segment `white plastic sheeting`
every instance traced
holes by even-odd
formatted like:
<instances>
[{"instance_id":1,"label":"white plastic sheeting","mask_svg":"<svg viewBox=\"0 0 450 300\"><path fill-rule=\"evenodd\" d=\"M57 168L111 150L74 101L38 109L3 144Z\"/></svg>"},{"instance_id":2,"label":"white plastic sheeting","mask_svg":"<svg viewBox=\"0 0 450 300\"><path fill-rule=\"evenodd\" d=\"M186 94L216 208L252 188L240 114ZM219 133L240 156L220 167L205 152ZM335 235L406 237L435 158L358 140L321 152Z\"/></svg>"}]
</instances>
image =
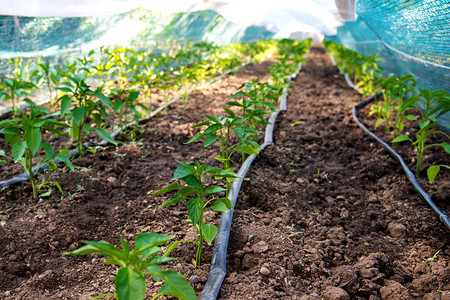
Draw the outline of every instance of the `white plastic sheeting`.
<instances>
[{"instance_id":1,"label":"white plastic sheeting","mask_svg":"<svg viewBox=\"0 0 450 300\"><path fill-rule=\"evenodd\" d=\"M276 37L283 38L296 38L301 39L312 36L315 40L320 40L323 35L333 35L336 31L336 27L341 26L344 20L351 20L354 16L354 4L356 0L221 0L94 0L0 0L0 15L28 16L37 17L72 17L110 15L121 13L140 7L151 10L166 12L189 12L208 9L214 10L230 21L239 25L264 27L269 30L277 33Z\"/></svg>"}]
</instances>

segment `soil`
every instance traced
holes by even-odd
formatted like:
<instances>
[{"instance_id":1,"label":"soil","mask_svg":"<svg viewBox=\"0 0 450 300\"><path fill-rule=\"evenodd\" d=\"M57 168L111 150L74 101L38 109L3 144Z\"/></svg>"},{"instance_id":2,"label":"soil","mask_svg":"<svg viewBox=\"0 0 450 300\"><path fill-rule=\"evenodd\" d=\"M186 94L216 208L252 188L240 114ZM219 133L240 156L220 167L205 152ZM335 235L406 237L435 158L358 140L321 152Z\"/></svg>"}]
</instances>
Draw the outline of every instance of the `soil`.
<instances>
[{"instance_id":1,"label":"soil","mask_svg":"<svg viewBox=\"0 0 450 300\"><path fill-rule=\"evenodd\" d=\"M360 95L347 85L322 48L315 46L311 50L306 63L291 86L287 112L279 115L274 132L275 143L264 150L254 162L244 182L234 213L228 250L227 274L219 295L220 299L450 299L449 232L415 191L396 161L362 131L352 119L351 108L362 100ZM137 234L147 232L174 234L180 239L196 239L196 234L189 224L183 224L187 217L186 204L182 203L166 208L159 207L168 195L148 195L168 184L177 166L176 160L191 163L198 161L216 166L217 144L204 149L202 141L184 145L199 130L190 127L204 120L204 114L221 115L221 107L243 82L267 75L264 71L273 62L269 62L246 66L236 73L190 95L187 102L179 101L167 111L142 124L142 131L133 142L128 136L122 136L123 145L101 149L73 161L77 169L72 173L67 168L42 174L40 179L57 180L64 189L63 196L55 192L48 198L33 199L30 184L26 183L4 189L0 195L0 299L89 299L97 295L114 291L114 274L118 268L105 264L100 256L61 256L63 252L73 250L83 245L80 240L106 240L118 246L120 236L131 242ZM186 275L199 295L209 275L212 246L205 246L202 266L195 268L192 263L195 253L195 244L182 243L172 254L180 259L167 265ZM433 186L421 181L440 208L449 214L448 192L450 183L448 171L442 170ZM147 294L149 300L161 286L149 278ZM208 211L204 216L208 222L217 223L221 215ZM439 150L434 150L427 159L448 160ZM8 169L0 169L2 181L10 177ZM240 165L237 157L235 167Z\"/></svg>"}]
</instances>

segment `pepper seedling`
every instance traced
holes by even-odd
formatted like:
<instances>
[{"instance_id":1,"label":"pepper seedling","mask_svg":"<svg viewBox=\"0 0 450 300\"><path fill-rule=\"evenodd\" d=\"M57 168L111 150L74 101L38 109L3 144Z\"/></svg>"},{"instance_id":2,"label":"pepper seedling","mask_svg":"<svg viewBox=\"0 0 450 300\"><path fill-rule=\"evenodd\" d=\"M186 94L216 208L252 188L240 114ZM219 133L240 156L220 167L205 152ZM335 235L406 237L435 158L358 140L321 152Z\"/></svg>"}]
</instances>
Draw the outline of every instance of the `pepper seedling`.
<instances>
[{"instance_id":1,"label":"pepper seedling","mask_svg":"<svg viewBox=\"0 0 450 300\"><path fill-rule=\"evenodd\" d=\"M210 199L208 196L225 191L225 189L219 186L207 186L208 179L217 178L234 179L239 177L234 172L218 168L214 168L206 164L201 164L197 161L195 165L191 165L178 161L180 165L175 171L172 180L182 180L185 184L175 183L171 184L151 194L160 194L173 191L177 191L176 195L170 198L161 207L172 205L184 200L188 200L187 209L190 219L187 221L194 226L198 234L199 242L194 242L197 246L195 265L200 267L203 245L204 240L210 245L218 233L218 228L212 224L208 224L204 222L204 212L209 209L220 212L227 212L232 206L231 201L225 197L214 197Z\"/></svg>"},{"instance_id":2,"label":"pepper seedling","mask_svg":"<svg viewBox=\"0 0 450 300\"><path fill-rule=\"evenodd\" d=\"M157 283L163 279L164 283L159 291L152 299L156 298L163 295L173 296L183 300L193 300L198 298L189 283L184 276L173 270L164 270L158 265L178 259L166 256L174 249L171 247L165 252L163 256L157 256L161 251L161 245L176 237L173 235L165 235L154 233L143 233L136 236L135 241L135 247L132 251L129 245L121 236L120 240L122 250L105 241L90 241L82 240L85 246L70 252L63 253L63 255L81 255L98 253L107 257L105 263L119 266L115 279L115 294L103 294L92 298L97 299L105 297L114 297L120 300L143 300L146 295L146 282L145 275L150 274Z\"/></svg>"},{"instance_id":3,"label":"pepper seedling","mask_svg":"<svg viewBox=\"0 0 450 300\"><path fill-rule=\"evenodd\" d=\"M248 118L241 118L236 116L234 112L227 108L223 108L228 112L228 116L212 116L205 114L208 119L191 127L209 126L204 131L196 135L185 144L188 144L196 141L206 136L204 146L207 147L219 140L221 147L221 154L216 156L215 159L223 163L223 169L231 172L230 163L232 155L236 152L242 153L244 159L244 154L258 154L260 146L256 142L249 139L248 136L251 134L257 134L254 129L242 125ZM239 141L231 145L231 136L233 131L239 139ZM231 181L227 180L226 185L227 191L227 195L230 188Z\"/></svg>"},{"instance_id":4,"label":"pepper seedling","mask_svg":"<svg viewBox=\"0 0 450 300\"><path fill-rule=\"evenodd\" d=\"M19 100L24 97L28 96L30 92L37 89L37 86L32 82L30 77L27 72L29 63L24 63L23 58L17 58L13 59L9 59L9 63L13 65L14 68L11 74L6 74L4 79L0 84L0 100L6 101L11 100L11 109L13 117L17 116L19 109Z\"/></svg>"},{"instance_id":5,"label":"pepper seedling","mask_svg":"<svg viewBox=\"0 0 450 300\"><path fill-rule=\"evenodd\" d=\"M104 122L106 122L107 117L106 108L113 110L111 102L106 96L102 94L100 88L94 91L91 90L89 85L85 83L85 78L82 76L68 76L70 81L63 84L67 87L63 87L58 89L66 93L58 100L61 101L61 108L60 115L66 115L66 118L72 121L71 124L70 133L71 137L77 139L76 144L80 158L81 156L82 158L84 150L83 146L86 133L94 131L102 138L115 145L116 143L109 133L103 129ZM92 117L96 127L95 129L88 122L88 117ZM68 111L72 104L74 105L73 110ZM94 100L99 98L100 102Z\"/></svg>"},{"instance_id":6,"label":"pepper seedling","mask_svg":"<svg viewBox=\"0 0 450 300\"><path fill-rule=\"evenodd\" d=\"M137 125L142 115L136 108L141 107L145 112L148 108L143 104L136 101L138 97L140 92L135 90L130 90L112 89L112 94L110 94L108 98L112 98L113 112L118 115L120 131L124 131L128 123L128 116L131 111L134 120Z\"/></svg>"},{"instance_id":7,"label":"pepper seedling","mask_svg":"<svg viewBox=\"0 0 450 300\"><path fill-rule=\"evenodd\" d=\"M401 135L394 138L392 142L396 143L409 140L417 151L416 172L416 177L418 178L420 174L424 152L428 148L435 146L440 146L450 155L450 145L444 141L443 143L426 145L426 142L431 135L438 133L443 135L450 141L450 136L442 130L438 129L439 126L447 126L436 122L438 117L450 111L450 95L443 91L438 90L434 91L419 89L421 93L417 96L412 96L405 101L404 108L416 108L420 112L422 119L418 121L419 130L417 131L415 140L412 140L408 135ZM427 174L431 184L442 166L450 169L450 167L445 165L437 165L429 167ZM422 98L424 101L425 107L422 111L418 105Z\"/></svg>"},{"instance_id":8,"label":"pepper seedling","mask_svg":"<svg viewBox=\"0 0 450 300\"><path fill-rule=\"evenodd\" d=\"M60 122L48 116L43 116L48 114L48 108L38 107L29 99L23 100L30 105L30 112L28 117L24 112L20 118L8 119L0 121L0 134L4 134L5 138L5 143L11 147L12 156L7 156L3 150L0 150L0 157L6 158L6 160L0 159L0 164L5 164L16 165L23 169L29 176L33 190L33 196L37 198L40 188L45 185L38 185L35 179L37 168L33 171L34 165L34 159L39 156L38 150L43 149L45 153L42 161L38 165L38 167L47 162L51 170L56 168L56 164L52 161L57 158L62 161L73 171L73 167L70 161L66 156L69 150L62 150L56 154L50 144L42 141L42 128L51 132L57 135L62 135L63 133L56 130L60 127L68 127L64 122Z\"/></svg>"}]
</instances>

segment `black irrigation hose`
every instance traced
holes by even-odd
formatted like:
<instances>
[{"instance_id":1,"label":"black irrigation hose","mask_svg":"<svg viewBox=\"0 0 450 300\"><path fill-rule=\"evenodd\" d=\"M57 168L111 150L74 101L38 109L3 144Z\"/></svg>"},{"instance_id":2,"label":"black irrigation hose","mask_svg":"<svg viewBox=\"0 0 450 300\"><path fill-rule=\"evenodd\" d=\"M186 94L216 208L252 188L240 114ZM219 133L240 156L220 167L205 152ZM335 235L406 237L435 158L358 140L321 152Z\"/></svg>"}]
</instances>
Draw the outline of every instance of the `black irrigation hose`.
<instances>
[{"instance_id":1,"label":"black irrigation hose","mask_svg":"<svg viewBox=\"0 0 450 300\"><path fill-rule=\"evenodd\" d=\"M418 182L415 176L408 167L401 156L395 151L385 142L368 129L365 125L361 123L357 116L357 112L364 107L373 101L376 97L372 96L355 106L354 105L352 113L355 121L362 129L365 132L372 138L379 143L399 161L405 172L409 180L417 191L425 200L438 215L440 219L446 226L450 231L450 218L439 209L432 200L430 196L424 191Z\"/></svg>"},{"instance_id":2,"label":"black irrigation hose","mask_svg":"<svg viewBox=\"0 0 450 300\"><path fill-rule=\"evenodd\" d=\"M13 178L2 181L0 181L0 190L6 187L23 182L29 180L29 176L27 173L23 173ZM148 120L165 109L176 101L180 99L182 95L178 95L155 110L145 117L139 120L139 122ZM43 173L49 169L48 163L44 163L38 167L33 168L32 170L34 174ZM108 144L107 140L103 140L99 142L89 142L84 146L84 150L90 147L100 146L104 146ZM235 70L230 70L205 83L210 84L221 79ZM78 150L71 150L66 156L70 159L76 158L79 154ZM110 134L113 139L122 132L119 128ZM136 122L132 121L125 126L125 128L129 128L131 126L136 124ZM57 164L62 162L58 158L53 161ZM192 89L188 90L188 94L196 90L193 87ZM241 67L245 66L247 64L242 64Z\"/></svg>"},{"instance_id":3,"label":"black irrigation hose","mask_svg":"<svg viewBox=\"0 0 450 300\"><path fill-rule=\"evenodd\" d=\"M211 264L210 277L206 283L199 300L215 300L219 294L222 283L226 275L226 262L228 242L230 233L231 225L234 209L243 180L251 164L258 155L253 154L248 156L244 163L242 165L237 174L240 178L235 179L232 183L228 197L232 203L232 208L227 212L222 213L215 241ZM273 143L273 131L276 118L281 111L286 111L287 107L287 97L288 93L286 87L280 97L280 109L272 114L269 119L269 124L266 126L264 142L261 146L261 151ZM302 64L300 63L296 73L290 76L293 80L300 71Z\"/></svg>"}]
</instances>

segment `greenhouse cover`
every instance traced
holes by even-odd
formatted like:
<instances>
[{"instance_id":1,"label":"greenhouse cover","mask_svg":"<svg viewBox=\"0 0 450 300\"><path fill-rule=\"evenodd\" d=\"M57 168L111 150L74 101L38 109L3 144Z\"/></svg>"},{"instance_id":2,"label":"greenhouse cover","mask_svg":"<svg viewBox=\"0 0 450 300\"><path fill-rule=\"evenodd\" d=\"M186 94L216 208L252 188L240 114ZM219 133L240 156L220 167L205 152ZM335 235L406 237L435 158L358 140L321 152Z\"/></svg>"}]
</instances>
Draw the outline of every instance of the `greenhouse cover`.
<instances>
[{"instance_id":1,"label":"greenhouse cover","mask_svg":"<svg viewBox=\"0 0 450 300\"><path fill-rule=\"evenodd\" d=\"M54 56L60 53L79 53L103 46L150 47L155 44L172 40L209 41L221 45L242 41L247 42L271 38L285 38L302 39L311 37L318 43L325 37L366 55L380 54L385 74L415 74L420 87L450 91L450 0L401 1L395 0L304 0L300 1L284 0L275 1L263 0L168 0L164 1L120 0L77 1L67 0L0 0L1 8L0 37L0 59L18 56Z\"/></svg>"}]
</instances>

